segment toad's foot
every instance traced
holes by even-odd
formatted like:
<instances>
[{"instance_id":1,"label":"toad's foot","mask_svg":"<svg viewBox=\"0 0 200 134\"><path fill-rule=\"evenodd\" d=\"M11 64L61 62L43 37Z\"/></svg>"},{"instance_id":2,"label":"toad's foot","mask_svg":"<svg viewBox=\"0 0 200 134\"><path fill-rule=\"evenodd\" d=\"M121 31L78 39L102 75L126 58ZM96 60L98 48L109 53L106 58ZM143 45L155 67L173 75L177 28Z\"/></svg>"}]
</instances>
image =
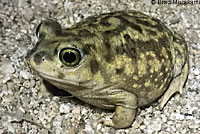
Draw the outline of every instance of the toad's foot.
<instances>
[{"instance_id":1,"label":"toad's foot","mask_svg":"<svg viewBox=\"0 0 200 134\"><path fill-rule=\"evenodd\" d=\"M115 112L114 116L113 116L112 120L107 120L103 118L98 121L104 124L102 125L109 126L117 128L126 128L130 126L132 124L135 117L136 111L136 109L124 107L122 106L117 106Z\"/></svg>"},{"instance_id":2,"label":"toad's foot","mask_svg":"<svg viewBox=\"0 0 200 134\"><path fill-rule=\"evenodd\" d=\"M172 95L177 92L179 92L182 96L183 91L183 87L187 79L188 75L188 62L186 62L186 64L184 66L183 71L180 76L178 76L172 80L172 81L169 87L163 96L162 95L161 101L159 105L159 109L162 110L164 106Z\"/></svg>"}]
</instances>

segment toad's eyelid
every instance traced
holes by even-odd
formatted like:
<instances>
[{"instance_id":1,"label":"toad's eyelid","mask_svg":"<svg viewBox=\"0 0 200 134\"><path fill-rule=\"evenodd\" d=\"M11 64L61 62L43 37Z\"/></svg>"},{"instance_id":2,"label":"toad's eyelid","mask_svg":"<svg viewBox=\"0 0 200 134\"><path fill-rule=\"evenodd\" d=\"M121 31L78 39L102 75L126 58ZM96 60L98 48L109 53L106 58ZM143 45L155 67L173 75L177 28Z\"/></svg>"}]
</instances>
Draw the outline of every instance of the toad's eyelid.
<instances>
[{"instance_id":1,"label":"toad's eyelid","mask_svg":"<svg viewBox=\"0 0 200 134\"><path fill-rule=\"evenodd\" d=\"M38 33L40 32L36 33L36 36L39 40L40 36L40 33Z\"/></svg>"},{"instance_id":2,"label":"toad's eyelid","mask_svg":"<svg viewBox=\"0 0 200 134\"><path fill-rule=\"evenodd\" d=\"M82 49L78 48L76 48L79 52L81 56L81 60L83 58L84 54Z\"/></svg>"},{"instance_id":3,"label":"toad's eyelid","mask_svg":"<svg viewBox=\"0 0 200 134\"><path fill-rule=\"evenodd\" d=\"M39 40L40 37L40 33L39 30L42 24L41 22L37 27L36 30L36 36Z\"/></svg>"}]
</instances>

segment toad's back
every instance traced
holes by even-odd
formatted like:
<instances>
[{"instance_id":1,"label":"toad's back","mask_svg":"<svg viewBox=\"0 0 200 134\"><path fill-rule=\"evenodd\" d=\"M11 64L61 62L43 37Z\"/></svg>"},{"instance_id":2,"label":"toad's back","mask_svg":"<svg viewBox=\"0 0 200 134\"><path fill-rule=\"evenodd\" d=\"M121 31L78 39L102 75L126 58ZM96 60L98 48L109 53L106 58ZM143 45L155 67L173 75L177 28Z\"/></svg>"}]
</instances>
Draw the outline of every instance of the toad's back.
<instances>
[{"instance_id":1,"label":"toad's back","mask_svg":"<svg viewBox=\"0 0 200 134\"><path fill-rule=\"evenodd\" d=\"M161 95L162 95L169 85L173 77L180 75L182 69L185 63L187 55L187 48L184 40L179 34L174 34L157 19L148 16L137 12L116 12L99 16L90 17L78 23L71 28L67 30L76 34L82 36L80 38L84 45L84 50L92 55L96 63L98 63L98 70L94 71L94 76L99 71L106 85L110 83L118 83L122 89L135 93L140 98L139 105L145 105L151 102Z\"/></svg>"}]
</instances>

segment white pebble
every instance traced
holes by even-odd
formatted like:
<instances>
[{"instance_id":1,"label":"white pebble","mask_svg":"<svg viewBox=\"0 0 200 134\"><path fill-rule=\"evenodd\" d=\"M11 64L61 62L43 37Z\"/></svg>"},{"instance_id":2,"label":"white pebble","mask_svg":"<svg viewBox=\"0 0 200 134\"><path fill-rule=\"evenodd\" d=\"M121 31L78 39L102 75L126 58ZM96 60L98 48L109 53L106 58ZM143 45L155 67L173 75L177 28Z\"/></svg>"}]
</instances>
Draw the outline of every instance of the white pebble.
<instances>
[{"instance_id":1,"label":"white pebble","mask_svg":"<svg viewBox=\"0 0 200 134\"><path fill-rule=\"evenodd\" d=\"M15 68L14 68L12 63L11 62L8 62L4 63L4 64L0 66L0 72L3 74L11 74L15 72Z\"/></svg>"},{"instance_id":2,"label":"white pebble","mask_svg":"<svg viewBox=\"0 0 200 134\"><path fill-rule=\"evenodd\" d=\"M65 104L61 104L59 109L60 113L69 113L70 111L70 107L69 106Z\"/></svg>"},{"instance_id":3,"label":"white pebble","mask_svg":"<svg viewBox=\"0 0 200 134\"><path fill-rule=\"evenodd\" d=\"M94 131L90 125L86 124L85 127L86 132L91 134L95 132Z\"/></svg>"},{"instance_id":4,"label":"white pebble","mask_svg":"<svg viewBox=\"0 0 200 134\"><path fill-rule=\"evenodd\" d=\"M73 3L71 2L65 2L64 5L65 10L71 10L73 7Z\"/></svg>"},{"instance_id":5,"label":"white pebble","mask_svg":"<svg viewBox=\"0 0 200 134\"><path fill-rule=\"evenodd\" d=\"M86 115L87 111L84 107L81 111L82 116L83 115Z\"/></svg>"},{"instance_id":6,"label":"white pebble","mask_svg":"<svg viewBox=\"0 0 200 134\"><path fill-rule=\"evenodd\" d=\"M100 130L102 128L102 124L98 124L97 126L97 130Z\"/></svg>"},{"instance_id":7,"label":"white pebble","mask_svg":"<svg viewBox=\"0 0 200 134\"><path fill-rule=\"evenodd\" d=\"M176 120L184 120L184 115L177 113L175 113L175 116Z\"/></svg>"},{"instance_id":8,"label":"white pebble","mask_svg":"<svg viewBox=\"0 0 200 134\"><path fill-rule=\"evenodd\" d=\"M192 116L186 116L186 119L189 120L193 120L195 118Z\"/></svg>"},{"instance_id":9,"label":"white pebble","mask_svg":"<svg viewBox=\"0 0 200 134\"><path fill-rule=\"evenodd\" d=\"M59 115L58 114L55 118L54 122L53 120L53 125L57 127L60 126L62 126L62 123L63 117Z\"/></svg>"},{"instance_id":10,"label":"white pebble","mask_svg":"<svg viewBox=\"0 0 200 134\"><path fill-rule=\"evenodd\" d=\"M2 83L5 83L13 78L14 77L10 74L6 74L5 76L0 76L1 80L2 78ZM1 82L0 81L0 83L1 83Z\"/></svg>"},{"instance_id":11,"label":"white pebble","mask_svg":"<svg viewBox=\"0 0 200 134\"><path fill-rule=\"evenodd\" d=\"M28 72L24 70L22 71L20 71L20 76L25 79L29 79L31 76L32 75Z\"/></svg>"},{"instance_id":12,"label":"white pebble","mask_svg":"<svg viewBox=\"0 0 200 134\"><path fill-rule=\"evenodd\" d=\"M33 88L31 89L32 93L35 93L39 91L35 88Z\"/></svg>"},{"instance_id":13,"label":"white pebble","mask_svg":"<svg viewBox=\"0 0 200 134\"><path fill-rule=\"evenodd\" d=\"M23 113L25 113L25 112L24 108L20 107L19 106L19 110Z\"/></svg>"},{"instance_id":14,"label":"white pebble","mask_svg":"<svg viewBox=\"0 0 200 134\"><path fill-rule=\"evenodd\" d=\"M199 68L195 68L197 69L193 69L195 70L193 71L195 75L199 75L200 73L200 72Z\"/></svg>"},{"instance_id":15,"label":"white pebble","mask_svg":"<svg viewBox=\"0 0 200 134\"><path fill-rule=\"evenodd\" d=\"M181 12L181 17L185 23L186 22L189 20L189 17L187 13L183 12Z\"/></svg>"},{"instance_id":16,"label":"white pebble","mask_svg":"<svg viewBox=\"0 0 200 134\"><path fill-rule=\"evenodd\" d=\"M161 119L154 119L156 120L152 120L147 127L147 132L150 133L154 132L155 131L160 131L162 126L162 124Z\"/></svg>"}]
</instances>

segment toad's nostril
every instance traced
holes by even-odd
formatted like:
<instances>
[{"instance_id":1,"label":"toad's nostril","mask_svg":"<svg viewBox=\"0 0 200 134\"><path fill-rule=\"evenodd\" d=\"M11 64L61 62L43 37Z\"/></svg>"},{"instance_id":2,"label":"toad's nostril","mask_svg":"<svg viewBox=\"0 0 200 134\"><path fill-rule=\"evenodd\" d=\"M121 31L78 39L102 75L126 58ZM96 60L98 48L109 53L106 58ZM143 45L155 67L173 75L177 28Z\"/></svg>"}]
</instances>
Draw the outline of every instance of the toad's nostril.
<instances>
[{"instance_id":1,"label":"toad's nostril","mask_svg":"<svg viewBox=\"0 0 200 134\"><path fill-rule=\"evenodd\" d=\"M42 64L40 63L45 61L45 58L46 54L47 56L46 51L42 51L37 53L34 55L34 61L37 65L40 64Z\"/></svg>"},{"instance_id":2,"label":"toad's nostril","mask_svg":"<svg viewBox=\"0 0 200 134\"><path fill-rule=\"evenodd\" d=\"M45 59L43 56L42 59L43 63Z\"/></svg>"}]
</instances>

